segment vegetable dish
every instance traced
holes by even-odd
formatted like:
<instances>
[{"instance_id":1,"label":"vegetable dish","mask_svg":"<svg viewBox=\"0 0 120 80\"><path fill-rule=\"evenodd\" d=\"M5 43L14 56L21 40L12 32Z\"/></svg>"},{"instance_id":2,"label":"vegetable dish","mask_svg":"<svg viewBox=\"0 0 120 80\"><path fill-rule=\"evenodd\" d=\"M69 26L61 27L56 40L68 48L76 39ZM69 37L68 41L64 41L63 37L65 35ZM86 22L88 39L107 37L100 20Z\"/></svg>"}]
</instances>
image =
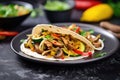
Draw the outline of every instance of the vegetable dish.
<instances>
[{"instance_id":1,"label":"vegetable dish","mask_svg":"<svg viewBox=\"0 0 120 80\"><path fill-rule=\"evenodd\" d=\"M29 37L21 44L20 49L21 47L21 51L30 56L43 59L52 60L58 60L62 61L69 60L73 60L85 58L92 57L92 56L96 50L102 50L104 46L104 44L102 40L100 38L101 35L99 34L96 36L90 34L92 33L88 32L85 32L84 35L80 33L83 33L83 30L79 29L81 28L74 24L73 24L66 28L59 27L52 25L44 24L40 24L33 28L32 33L27 35Z\"/></svg>"},{"instance_id":2,"label":"vegetable dish","mask_svg":"<svg viewBox=\"0 0 120 80\"><path fill-rule=\"evenodd\" d=\"M15 4L10 4L6 5L0 4L0 17L12 17L21 16L29 13L30 11L30 10L23 6Z\"/></svg>"}]
</instances>

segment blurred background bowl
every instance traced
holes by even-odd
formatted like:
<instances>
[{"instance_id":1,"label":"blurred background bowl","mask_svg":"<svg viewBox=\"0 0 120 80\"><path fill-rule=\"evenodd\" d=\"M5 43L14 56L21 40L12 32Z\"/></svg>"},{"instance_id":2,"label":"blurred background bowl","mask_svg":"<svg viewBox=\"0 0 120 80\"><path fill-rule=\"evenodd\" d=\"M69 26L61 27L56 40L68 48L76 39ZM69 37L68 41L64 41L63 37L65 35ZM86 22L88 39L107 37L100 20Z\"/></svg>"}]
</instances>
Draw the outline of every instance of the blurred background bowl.
<instances>
[{"instance_id":1,"label":"blurred background bowl","mask_svg":"<svg viewBox=\"0 0 120 80\"><path fill-rule=\"evenodd\" d=\"M24 15L13 17L0 17L0 28L13 28L19 25L30 15L31 11L30 12ZM26 2L18 1L8 1L6 2L1 2L0 4L4 5L15 4L22 6L23 6L28 9L32 10L33 8L32 4Z\"/></svg>"},{"instance_id":2,"label":"blurred background bowl","mask_svg":"<svg viewBox=\"0 0 120 80\"><path fill-rule=\"evenodd\" d=\"M65 0L65 1L70 7L70 8L65 10L59 11L55 10L57 11L49 10L44 8L44 11L46 16L49 21L53 23L62 22L69 22L71 18L72 11L74 7L75 3L74 5L74 0ZM62 1L63 0L61 0L61 1ZM44 5L45 5L45 4L44 3ZM53 5L54 7L54 4Z\"/></svg>"}]
</instances>

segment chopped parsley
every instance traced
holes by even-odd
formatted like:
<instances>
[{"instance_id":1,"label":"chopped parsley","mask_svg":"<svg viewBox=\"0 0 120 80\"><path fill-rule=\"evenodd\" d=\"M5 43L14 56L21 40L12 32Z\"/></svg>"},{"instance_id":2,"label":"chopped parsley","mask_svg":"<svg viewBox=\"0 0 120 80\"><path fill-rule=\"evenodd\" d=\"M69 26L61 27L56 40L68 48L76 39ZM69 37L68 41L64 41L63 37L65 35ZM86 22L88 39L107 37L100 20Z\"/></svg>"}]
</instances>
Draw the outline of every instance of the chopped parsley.
<instances>
[{"instance_id":1,"label":"chopped parsley","mask_svg":"<svg viewBox=\"0 0 120 80\"><path fill-rule=\"evenodd\" d=\"M84 31L80 32L80 35L85 36L86 34L86 32L90 32L91 35L92 33L93 35L94 31L95 30L91 29L87 31L83 30Z\"/></svg>"},{"instance_id":2,"label":"chopped parsley","mask_svg":"<svg viewBox=\"0 0 120 80\"><path fill-rule=\"evenodd\" d=\"M51 35L46 35L45 38L49 40L53 39Z\"/></svg>"},{"instance_id":3,"label":"chopped parsley","mask_svg":"<svg viewBox=\"0 0 120 80\"><path fill-rule=\"evenodd\" d=\"M21 38L20 43L22 43L26 40L24 39L22 39Z\"/></svg>"},{"instance_id":4,"label":"chopped parsley","mask_svg":"<svg viewBox=\"0 0 120 80\"><path fill-rule=\"evenodd\" d=\"M99 53L96 52L93 57L96 58L101 57L107 54L106 52L97 52Z\"/></svg>"}]
</instances>

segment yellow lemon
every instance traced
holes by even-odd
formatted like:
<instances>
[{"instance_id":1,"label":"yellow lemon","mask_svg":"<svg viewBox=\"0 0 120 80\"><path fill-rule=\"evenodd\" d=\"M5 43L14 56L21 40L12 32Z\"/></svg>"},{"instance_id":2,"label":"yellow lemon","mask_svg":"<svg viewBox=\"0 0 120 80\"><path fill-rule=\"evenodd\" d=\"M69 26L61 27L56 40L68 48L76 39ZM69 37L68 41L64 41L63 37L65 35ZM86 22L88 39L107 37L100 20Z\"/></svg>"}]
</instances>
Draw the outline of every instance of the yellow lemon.
<instances>
[{"instance_id":1,"label":"yellow lemon","mask_svg":"<svg viewBox=\"0 0 120 80\"><path fill-rule=\"evenodd\" d=\"M102 20L110 19L111 18L113 14L113 10L112 7L107 4L101 4L97 5L87 9L88 10L84 11L80 19L80 21L89 22L98 22Z\"/></svg>"}]
</instances>

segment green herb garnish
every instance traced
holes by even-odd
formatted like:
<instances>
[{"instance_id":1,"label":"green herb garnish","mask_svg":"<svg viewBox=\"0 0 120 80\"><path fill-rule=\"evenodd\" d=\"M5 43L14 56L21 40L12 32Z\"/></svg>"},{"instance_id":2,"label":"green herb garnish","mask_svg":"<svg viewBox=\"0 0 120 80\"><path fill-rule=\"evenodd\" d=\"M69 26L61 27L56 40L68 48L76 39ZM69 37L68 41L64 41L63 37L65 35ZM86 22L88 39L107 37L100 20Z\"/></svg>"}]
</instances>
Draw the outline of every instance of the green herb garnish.
<instances>
[{"instance_id":1,"label":"green herb garnish","mask_svg":"<svg viewBox=\"0 0 120 80\"><path fill-rule=\"evenodd\" d=\"M85 36L86 35L86 31L83 30L80 34L80 35Z\"/></svg>"},{"instance_id":2,"label":"green herb garnish","mask_svg":"<svg viewBox=\"0 0 120 80\"><path fill-rule=\"evenodd\" d=\"M85 36L86 34L86 32L90 32L91 35L92 33L93 35L94 31L95 30L91 29L87 31L83 30L80 34L80 35Z\"/></svg>"},{"instance_id":3,"label":"green herb garnish","mask_svg":"<svg viewBox=\"0 0 120 80\"><path fill-rule=\"evenodd\" d=\"M49 40L53 39L51 35L46 35L45 38Z\"/></svg>"},{"instance_id":4,"label":"green herb garnish","mask_svg":"<svg viewBox=\"0 0 120 80\"><path fill-rule=\"evenodd\" d=\"M101 57L107 54L106 52L97 52L99 53L95 53L93 57L96 58Z\"/></svg>"},{"instance_id":5,"label":"green herb garnish","mask_svg":"<svg viewBox=\"0 0 120 80\"><path fill-rule=\"evenodd\" d=\"M21 38L20 43L22 43L26 40L24 39L22 39Z\"/></svg>"},{"instance_id":6,"label":"green herb garnish","mask_svg":"<svg viewBox=\"0 0 120 80\"><path fill-rule=\"evenodd\" d=\"M93 31L95 30L91 29L87 31L90 32L92 34L95 32Z\"/></svg>"},{"instance_id":7,"label":"green herb garnish","mask_svg":"<svg viewBox=\"0 0 120 80\"><path fill-rule=\"evenodd\" d=\"M108 0L108 4L113 8L115 18L116 17L120 17L120 1L118 0L116 1L112 0Z\"/></svg>"}]
</instances>

